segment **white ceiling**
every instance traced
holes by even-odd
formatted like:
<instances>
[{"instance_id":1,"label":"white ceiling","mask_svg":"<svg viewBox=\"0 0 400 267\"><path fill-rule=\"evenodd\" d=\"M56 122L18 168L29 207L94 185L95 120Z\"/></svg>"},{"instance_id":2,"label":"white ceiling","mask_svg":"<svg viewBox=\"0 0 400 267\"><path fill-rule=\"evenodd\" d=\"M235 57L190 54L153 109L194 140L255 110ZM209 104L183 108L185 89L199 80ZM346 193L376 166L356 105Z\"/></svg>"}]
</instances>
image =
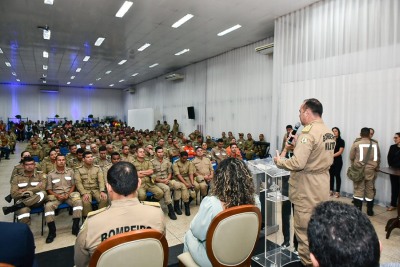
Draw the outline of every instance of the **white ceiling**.
<instances>
[{"instance_id":1,"label":"white ceiling","mask_svg":"<svg viewBox=\"0 0 400 267\"><path fill-rule=\"evenodd\" d=\"M222 53L272 36L275 18L311 4L318 0L186 0L133 0L133 5L122 19L114 16L125 0L54 0L54 5L46 5L43 0L0 0L0 47L3 52L0 56L0 83L19 83L24 84L43 85L43 74L47 75L46 85L85 87L92 83L95 88L125 88L174 71L188 65L217 55ZM170 26L188 13L193 14L193 18L177 29ZM216 34L237 24L241 24L242 28L219 38ZM52 39L44 41L42 31L36 27L49 25ZM152 45L141 53L136 49L148 42ZM106 38L100 47L93 45L98 37ZM173 55L186 48L191 51L179 56ZM49 52L49 58L43 58L43 50ZM86 62L82 61L85 56L90 56L90 60ZM124 59L128 61L122 65L117 64ZM155 68L148 67L155 63L160 63ZM82 72L76 73L76 68L82 68ZM11 68L5 65L6 61L11 63ZM43 65L48 65L48 70L43 70ZM109 75L104 73L109 70L113 71ZM136 77L132 77L132 73L139 73ZM72 81L71 76L76 76Z\"/></svg>"}]
</instances>

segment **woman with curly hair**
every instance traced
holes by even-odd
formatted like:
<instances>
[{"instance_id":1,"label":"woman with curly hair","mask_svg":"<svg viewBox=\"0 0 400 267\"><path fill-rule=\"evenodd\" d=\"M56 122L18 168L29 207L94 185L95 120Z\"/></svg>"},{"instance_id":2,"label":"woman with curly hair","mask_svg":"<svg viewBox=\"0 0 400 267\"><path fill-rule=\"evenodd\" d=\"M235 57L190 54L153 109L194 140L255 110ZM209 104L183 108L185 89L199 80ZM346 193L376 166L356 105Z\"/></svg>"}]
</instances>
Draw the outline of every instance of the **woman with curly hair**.
<instances>
[{"instance_id":1,"label":"woman with curly hair","mask_svg":"<svg viewBox=\"0 0 400 267\"><path fill-rule=\"evenodd\" d=\"M253 183L252 174L243 161L233 158L229 158L224 160L219 164L213 179L213 186L210 195L204 198L201 203L198 212L192 221L189 229L185 235L184 240L184 252L189 252L196 263L201 266L212 266L207 256L205 245L206 236L210 223L217 214L226 209L231 207L248 204L256 205L260 208L260 202L256 197Z\"/></svg>"}]
</instances>

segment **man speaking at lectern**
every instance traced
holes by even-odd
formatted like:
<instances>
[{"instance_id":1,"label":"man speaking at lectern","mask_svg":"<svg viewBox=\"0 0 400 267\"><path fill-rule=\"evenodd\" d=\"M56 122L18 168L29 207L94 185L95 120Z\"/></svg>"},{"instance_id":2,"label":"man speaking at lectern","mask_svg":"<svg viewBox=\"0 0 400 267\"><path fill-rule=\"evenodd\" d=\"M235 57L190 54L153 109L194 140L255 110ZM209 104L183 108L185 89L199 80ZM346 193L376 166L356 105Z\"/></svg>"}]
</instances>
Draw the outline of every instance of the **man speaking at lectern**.
<instances>
[{"instance_id":1,"label":"man speaking at lectern","mask_svg":"<svg viewBox=\"0 0 400 267\"><path fill-rule=\"evenodd\" d=\"M324 123L321 117L323 112L322 104L316 99L305 99L300 107L299 114L300 121L304 128L297 140L294 150L294 155L289 159L279 157L279 151L274 159L277 167L291 171L289 182L289 197L294 206L294 230L299 244L298 249L299 254L302 264L306 266L312 266L309 254L307 234L307 226L312 213L313 208L320 202L328 200L329 194L329 169L332 164L335 144L334 136L332 132ZM288 143L285 149L294 149Z\"/></svg>"}]
</instances>

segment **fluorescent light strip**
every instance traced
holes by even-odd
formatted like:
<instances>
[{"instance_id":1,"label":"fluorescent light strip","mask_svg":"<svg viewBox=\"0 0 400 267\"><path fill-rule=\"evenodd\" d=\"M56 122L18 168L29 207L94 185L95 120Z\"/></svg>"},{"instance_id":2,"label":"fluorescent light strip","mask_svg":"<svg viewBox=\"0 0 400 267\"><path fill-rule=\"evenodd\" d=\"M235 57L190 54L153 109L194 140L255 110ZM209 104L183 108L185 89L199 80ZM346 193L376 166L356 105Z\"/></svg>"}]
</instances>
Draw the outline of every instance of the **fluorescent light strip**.
<instances>
[{"instance_id":1,"label":"fluorescent light strip","mask_svg":"<svg viewBox=\"0 0 400 267\"><path fill-rule=\"evenodd\" d=\"M97 78L96 81L102 80L101 79L101 78Z\"/></svg>"},{"instance_id":2,"label":"fluorescent light strip","mask_svg":"<svg viewBox=\"0 0 400 267\"><path fill-rule=\"evenodd\" d=\"M0 49L0 54L3 54L3 52L1 48Z\"/></svg>"},{"instance_id":3,"label":"fluorescent light strip","mask_svg":"<svg viewBox=\"0 0 400 267\"><path fill-rule=\"evenodd\" d=\"M105 74L109 74L113 71L109 70L105 72Z\"/></svg>"},{"instance_id":4,"label":"fluorescent light strip","mask_svg":"<svg viewBox=\"0 0 400 267\"><path fill-rule=\"evenodd\" d=\"M151 68L152 68L160 64L156 63L148 67Z\"/></svg>"},{"instance_id":5,"label":"fluorescent light strip","mask_svg":"<svg viewBox=\"0 0 400 267\"><path fill-rule=\"evenodd\" d=\"M54 0L44 0L44 4L53 5Z\"/></svg>"},{"instance_id":6,"label":"fluorescent light strip","mask_svg":"<svg viewBox=\"0 0 400 267\"><path fill-rule=\"evenodd\" d=\"M43 30L43 38L46 40L50 40L51 36L51 30Z\"/></svg>"},{"instance_id":7,"label":"fluorescent light strip","mask_svg":"<svg viewBox=\"0 0 400 267\"><path fill-rule=\"evenodd\" d=\"M115 16L118 17L122 18L125 14L130 8L133 4L133 2L129 1L125 1L124 3L118 11Z\"/></svg>"},{"instance_id":8,"label":"fluorescent light strip","mask_svg":"<svg viewBox=\"0 0 400 267\"><path fill-rule=\"evenodd\" d=\"M120 83L126 81L123 79L119 81Z\"/></svg>"},{"instance_id":9,"label":"fluorescent light strip","mask_svg":"<svg viewBox=\"0 0 400 267\"><path fill-rule=\"evenodd\" d=\"M185 49L175 54L177 56L178 56L190 51L190 49Z\"/></svg>"},{"instance_id":10,"label":"fluorescent light strip","mask_svg":"<svg viewBox=\"0 0 400 267\"><path fill-rule=\"evenodd\" d=\"M72 83L71 82L67 82L68 85Z\"/></svg>"},{"instance_id":11,"label":"fluorescent light strip","mask_svg":"<svg viewBox=\"0 0 400 267\"><path fill-rule=\"evenodd\" d=\"M126 62L128 61L126 60L121 60L118 64L118 65L122 65Z\"/></svg>"},{"instance_id":12,"label":"fluorescent light strip","mask_svg":"<svg viewBox=\"0 0 400 267\"><path fill-rule=\"evenodd\" d=\"M47 65L43 65L43 70L47 70L48 68L48 66Z\"/></svg>"},{"instance_id":13,"label":"fluorescent light strip","mask_svg":"<svg viewBox=\"0 0 400 267\"><path fill-rule=\"evenodd\" d=\"M43 51L43 56L44 58L48 58L49 55L47 51Z\"/></svg>"},{"instance_id":14,"label":"fluorescent light strip","mask_svg":"<svg viewBox=\"0 0 400 267\"><path fill-rule=\"evenodd\" d=\"M139 48L138 47L138 51L142 51L149 47L151 44L147 43L145 44Z\"/></svg>"},{"instance_id":15,"label":"fluorescent light strip","mask_svg":"<svg viewBox=\"0 0 400 267\"><path fill-rule=\"evenodd\" d=\"M76 72L80 72L81 70L81 68L77 68L76 71Z\"/></svg>"},{"instance_id":16,"label":"fluorescent light strip","mask_svg":"<svg viewBox=\"0 0 400 267\"><path fill-rule=\"evenodd\" d=\"M46 84L46 81L45 80L41 82L45 83L43 84Z\"/></svg>"},{"instance_id":17,"label":"fluorescent light strip","mask_svg":"<svg viewBox=\"0 0 400 267\"><path fill-rule=\"evenodd\" d=\"M130 76L134 77L137 76L139 73L135 73Z\"/></svg>"},{"instance_id":18,"label":"fluorescent light strip","mask_svg":"<svg viewBox=\"0 0 400 267\"><path fill-rule=\"evenodd\" d=\"M171 27L176 28L180 27L183 24L192 18L193 18L193 15L192 14L188 14L186 15L172 25Z\"/></svg>"},{"instance_id":19,"label":"fluorescent light strip","mask_svg":"<svg viewBox=\"0 0 400 267\"><path fill-rule=\"evenodd\" d=\"M242 26L238 24L234 26L221 32L217 34L218 36L222 36L227 34L242 27Z\"/></svg>"},{"instance_id":20,"label":"fluorescent light strip","mask_svg":"<svg viewBox=\"0 0 400 267\"><path fill-rule=\"evenodd\" d=\"M87 62L90 58L90 56L85 56L83 60L83 61Z\"/></svg>"},{"instance_id":21,"label":"fluorescent light strip","mask_svg":"<svg viewBox=\"0 0 400 267\"><path fill-rule=\"evenodd\" d=\"M11 67L11 64L9 62L5 62L5 64L7 67Z\"/></svg>"},{"instance_id":22,"label":"fluorescent light strip","mask_svg":"<svg viewBox=\"0 0 400 267\"><path fill-rule=\"evenodd\" d=\"M20 82L20 79L16 79L17 82Z\"/></svg>"},{"instance_id":23,"label":"fluorescent light strip","mask_svg":"<svg viewBox=\"0 0 400 267\"><path fill-rule=\"evenodd\" d=\"M12 72L13 77L14 76L18 76L17 75L15 72Z\"/></svg>"},{"instance_id":24,"label":"fluorescent light strip","mask_svg":"<svg viewBox=\"0 0 400 267\"><path fill-rule=\"evenodd\" d=\"M103 42L105 39L106 38L100 37L96 40L96 41L94 45L96 46L100 46Z\"/></svg>"},{"instance_id":25,"label":"fluorescent light strip","mask_svg":"<svg viewBox=\"0 0 400 267\"><path fill-rule=\"evenodd\" d=\"M113 84L108 85L111 87L112 87L115 85Z\"/></svg>"},{"instance_id":26,"label":"fluorescent light strip","mask_svg":"<svg viewBox=\"0 0 400 267\"><path fill-rule=\"evenodd\" d=\"M92 86L93 84L94 83L90 83L89 86Z\"/></svg>"},{"instance_id":27,"label":"fluorescent light strip","mask_svg":"<svg viewBox=\"0 0 400 267\"><path fill-rule=\"evenodd\" d=\"M75 79L75 76L71 76L71 79Z\"/></svg>"}]
</instances>

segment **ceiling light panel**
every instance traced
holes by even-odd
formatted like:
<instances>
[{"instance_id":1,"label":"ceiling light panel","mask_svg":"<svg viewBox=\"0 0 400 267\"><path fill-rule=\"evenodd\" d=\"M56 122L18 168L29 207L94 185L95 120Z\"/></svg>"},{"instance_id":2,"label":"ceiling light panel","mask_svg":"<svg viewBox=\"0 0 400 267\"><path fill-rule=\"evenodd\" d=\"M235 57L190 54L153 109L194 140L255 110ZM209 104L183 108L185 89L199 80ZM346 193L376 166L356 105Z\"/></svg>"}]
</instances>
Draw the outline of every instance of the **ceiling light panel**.
<instances>
[{"instance_id":1,"label":"ceiling light panel","mask_svg":"<svg viewBox=\"0 0 400 267\"><path fill-rule=\"evenodd\" d=\"M54 1L55 0L44 0L44 4L53 5Z\"/></svg>"},{"instance_id":2,"label":"ceiling light panel","mask_svg":"<svg viewBox=\"0 0 400 267\"><path fill-rule=\"evenodd\" d=\"M45 30L44 28L43 33L43 39L48 40L50 40L51 36L51 30Z\"/></svg>"},{"instance_id":3,"label":"ceiling light panel","mask_svg":"<svg viewBox=\"0 0 400 267\"><path fill-rule=\"evenodd\" d=\"M192 14L188 14L186 15L172 25L171 27L176 28L180 27L181 25L185 23L189 20L194 17Z\"/></svg>"},{"instance_id":4,"label":"ceiling light panel","mask_svg":"<svg viewBox=\"0 0 400 267\"><path fill-rule=\"evenodd\" d=\"M71 82L67 82L68 85L72 83Z\"/></svg>"},{"instance_id":5,"label":"ceiling light panel","mask_svg":"<svg viewBox=\"0 0 400 267\"><path fill-rule=\"evenodd\" d=\"M100 37L99 37L94 44L96 46L100 46L102 44L105 39L106 38Z\"/></svg>"},{"instance_id":6,"label":"ceiling light panel","mask_svg":"<svg viewBox=\"0 0 400 267\"><path fill-rule=\"evenodd\" d=\"M83 60L85 62L87 62L90 58L90 56L85 56Z\"/></svg>"},{"instance_id":7,"label":"ceiling light panel","mask_svg":"<svg viewBox=\"0 0 400 267\"><path fill-rule=\"evenodd\" d=\"M111 87L112 87L115 85L113 84L108 85Z\"/></svg>"},{"instance_id":8,"label":"ceiling light panel","mask_svg":"<svg viewBox=\"0 0 400 267\"><path fill-rule=\"evenodd\" d=\"M49 55L47 51L43 51L43 56L44 58L48 58Z\"/></svg>"},{"instance_id":9,"label":"ceiling light panel","mask_svg":"<svg viewBox=\"0 0 400 267\"><path fill-rule=\"evenodd\" d=\"M76 71L76 72L80 72L81 70L81 68L77 68Z\"/></svg>"},{"instance_id":10,"label":"ceiling light panel","mask_svg":"<svg viewBox=\"0 0 400 267\"><path fill-rule=\"evenodd\" d=\"M105 72L105 74L109 74L113 71L109 70Z\"/></svg>"},{"instance_id":11,"label":"ceiling light panel","mask_svg":"<svg viewBox=\"0 0 400 267\"><path fill-rule=\"evenodd\" d=\"M149 47L151 44L147 43L145 44L139 48L138 47L138 51L142 51Z\"/></svg>"},{"instance_id":12,"label":"ceiling light panel","mask_svg":"<svg viewBox=\"0 0 400 267\"><path fill-rule=\"evenodd\" d=\"M190 51L190 49L185 49L175 54L177 56L178 56Z\"/></svg>"},{"instance_id":13,"label":"ceiling light panel","mask_svg":"<svg viewBox=\"0 0 400 267\"><path fill-rule=\"evenodd\" d=\"M11 67L11 64L9 62L5 62L5 64L7 67Z\"/></svg>"},{"instance_id":14,"label":"ceiling light panel","mask_svg":"<svg viewBox=\"0 0 400 267\"><path fill-rule=\"evenodd\" d=\"M20 79L16 79L17 82L20 82Z\"/></svg>"},{"instance_id":15,"label":"ceiling light panel","mask_svg":"<svg viewBox=\"0 0 400 267\"><path fill-rule=\"evenodd\" d=\"M47 70L48 68L48 66L47 65L43 65L43 70Z\"/></svg>"},{"instance_id":16,"label":"ceiling light panel","mask_svg":"<svg viewBox=\"0 0 400 267\"><path fill-rule=\"evenodd\" d=\"M96 81L102 80L101 79L101 78L97 78Z\"/></svg>"},{"instance_id":17,"label":"ceiling light panel","mask_svg":"<svg viewBox=\"0 0 400 267\"><path fill-rule=\"evenodd\" d=\"M118 64L118 65L122 65L128 61L126 60L121 60Z\"/></svg>"},{"instance_id":18,"label":"ceiling light panel","mask_svg":"<svg viewBox=\"0 0 400 267\"><path fill-rule=\"evenodd\" d=\"M134 77L137 76L139 73L135 73L130 76Z\"/></svg>"},{"instance_id":19,"label":"ceiling light panel","mask_svg":"<svg viewBox=\"0 0 400 267\"><path fill-rule=\"evenodd\" d=\"M1 48L0 49L0 54L3 54L3 52Z\"/></svg>"},{"instance_id":20,"label":"ceiling light panel","mask_svg":"<svg viewBox=\"0 0 400 267\"><path fill-rule=\"evenodd\" d=\"M71 79L75 79L75 76L71 76Z\"/></svg>"},{"instance_id":21,"label":"ceiling light panel","mask_svg":"<svg viewBox=\"0 0 400 267\"><path fill-rule=\"evenodd\" d=\"M125 1L124 3L118 11L115 16L121 18L123 17L133 4L133 2L129 1Z\"/></svg>"},{"instance_id":22,"label":"ceiling light panel","mask_svg":"<svg viewBox=\"0 0 400 267\"><path fill-rule=\"evenodd\" d=\"M149 66L149 68L152 68L160 64L156 63L154 64Z\"/></svg>"},{"instance_id":23,"label":"ceiling light panel","mask_svg":"<svg viewBox=\"0 0 400 267\"><path fill-rule=\"evenodd\" d=\"M126 81L123 79L118 81L121 82L119 83Z\"/></svg>"},{"instance_id":24,"label":"ceiling light panel","mask_svg":"<svg viewBox=\"0 0 400 267\"><path fill-rule=\"evenodd\" d=\"M222 36L227 34L242 27L242 26L238 24L221 32L216 35L221 36Z\"/></svg>"}]
</instances>

